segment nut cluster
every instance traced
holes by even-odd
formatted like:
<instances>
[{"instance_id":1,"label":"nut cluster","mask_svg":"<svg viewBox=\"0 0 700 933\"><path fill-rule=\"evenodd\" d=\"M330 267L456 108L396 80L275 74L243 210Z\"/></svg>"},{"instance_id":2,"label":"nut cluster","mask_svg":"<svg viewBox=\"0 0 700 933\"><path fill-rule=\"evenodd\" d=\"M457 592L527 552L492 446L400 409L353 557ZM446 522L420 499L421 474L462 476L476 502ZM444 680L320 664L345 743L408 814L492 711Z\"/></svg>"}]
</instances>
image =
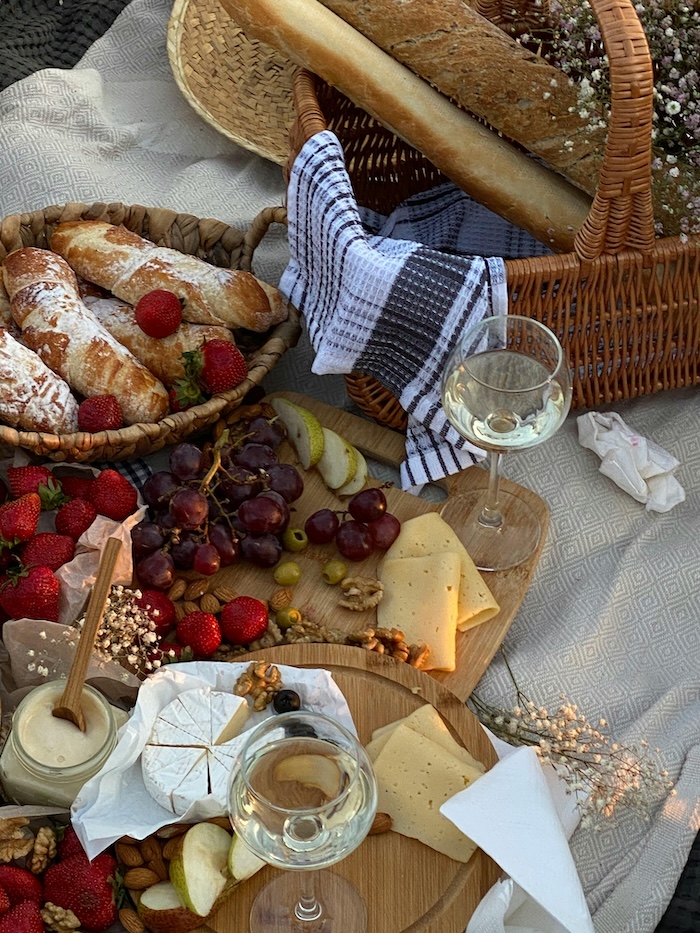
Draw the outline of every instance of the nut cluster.
<instances>
[{"instance_id":1,"label":"nut cluster","mask_svg":"<svg viewBox=\"0 0 700 933\"><path fill-rule=\"evenodd\" d=\"M410 645L405 641L405 634L397 629L375 628L369 627L361 631L350 633L347 637L348 643L382 654L386 654L393 658L407 663L416 668L424 667L430 652L429 646L423 643Z\"/></svg>"},{"instance_id":2,"label":"nut cluster","mask_svg":"<svg viewBox=\"0 0 700 933\"><path fill-rule=\"evenodd\" d=\"M344 596L339 600L339 605L350 610L363 611L377 606L383 597L383 584L377 579L360 576L344 578L339 584Z\"/></svg>"},{"instance_id":3,"label":"nut cluster","mask_svg":"<svg viewBox=\"0 0 700 933\"><path fill-rule=\"evenodd\" d=\"M240 675L233 689L234 694L240 696L250 696L253 700L253 711L263 711L272 701L274 697L283 687L281 673L277 667L264 661L251 662L246 671Z\"/></svg>"}]
</instances>

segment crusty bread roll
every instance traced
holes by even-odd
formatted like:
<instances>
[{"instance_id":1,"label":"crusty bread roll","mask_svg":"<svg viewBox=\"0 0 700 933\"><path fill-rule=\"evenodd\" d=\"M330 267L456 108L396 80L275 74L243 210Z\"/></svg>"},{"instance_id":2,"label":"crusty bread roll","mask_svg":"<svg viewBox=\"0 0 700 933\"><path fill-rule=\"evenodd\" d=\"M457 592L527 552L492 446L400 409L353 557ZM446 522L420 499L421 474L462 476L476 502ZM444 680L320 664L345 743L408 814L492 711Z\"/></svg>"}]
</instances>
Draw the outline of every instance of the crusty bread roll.
<instances>
[{"instance_id":1,"label":"crusty bread roll","mask_svg":"<svg viewBox=\"0 0 700 933\"><path fill-rule=\"evenodd\" d=\"M12 427L24 430L58 434L72 433L78 430L78 403L65 380L48 368L38 355L15 339L7 328L0 328L0 419Z\"/></svg>"},{"instance_id":2,"label":"crusty bread roll","mask_svg":"<svg viewBox=\"0 0 700 933\"><path fill-rule=\"evenodd\" d=\"M133 308L117 299L86 296L82 299L101 324L166 386L171 386L185 375L182 353L200 348L205 340L220 339L233 342L232 332L223 326L191 324L183 321L175 333L164 338L153 338L144 333L136 322Z\"/></svg>"},{"instance_id":3,"label":"crusty bread roll","mask_svg":"<svg viewBox=\"0 0 700 933\"><path fill-rule=\"evenodd\" d=\"M61 257L47 250L27 247L8 254L3 266L4 280L10 299L13 317L22 330L22 337L27 346L36 352L51 370L58 374L76 391L84 396L113 394L119 402L125 423L158 422L169 410L169 396L163 384L105 329L80 299L76 277L73 271Z\"/></svg>"},{"instance_id":4,"label":"crusty bread roll","mask_svg":"<svg viewBox=\"0 0 700 933\"><path fill-rule=\"evenodd\" d=\"M562 72L526 49L462 0L319 0L322 4L334 12L378 46L467 110L484 119L507 137L517 142L561 172L590 194L595 193L606 134L605 128L592 129L587 120L579 115L580 106L577 89Z\"/></svg>"},{"instance_id":5,"label":"crusty bread roll","mask_svg":"<svg viewBox=\"0 0 700 933\"><path fill-rule=\"evenodd\" d=\"M517 226L522 227L556 251L571 251L576 233L587 216L591 201L589 196L512 145L472 117L316 0L222 0L222 5L249 36L268 45L325 80L423 154L446 175L479 202Z\"/></svg>"},{"instance_id":6,"label":"crusty bread roll","mask_svg":"<svg viewBox=\"0 0 700 933\"><path fill-rule=\"evenodd\" d=\"M287 307L281 300L272 309L266 292L251 273L214 266L196 257L165 247L160 247L123 227L99 221L77 221L59 224L51 237L50 248L63 256L74 270L89 281L99 285L134 306L143 295L155 289L166 289L177 295L183 303L183 318L192 323L241 327L258 332L263 332L287 317Z\"/></svg>"}]
</instances>

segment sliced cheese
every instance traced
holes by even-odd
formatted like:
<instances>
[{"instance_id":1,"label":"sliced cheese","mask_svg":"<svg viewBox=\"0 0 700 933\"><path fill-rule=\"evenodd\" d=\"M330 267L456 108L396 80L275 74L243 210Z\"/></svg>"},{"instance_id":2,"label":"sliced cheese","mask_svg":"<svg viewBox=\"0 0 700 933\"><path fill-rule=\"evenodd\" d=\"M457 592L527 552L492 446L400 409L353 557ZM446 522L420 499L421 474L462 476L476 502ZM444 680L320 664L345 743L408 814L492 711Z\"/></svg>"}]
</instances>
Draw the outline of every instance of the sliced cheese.
<instances>
[{"instance_id":1,"label":"sliced cheese","mask_svg":"<svg viewBox=\"0 0 700 933\"><path fill-rule=\"evenodd\" d=\"M451 553L458 555L460 562L459 601L457 627L461 632L495 616L499 611L499 606L457 535L447 522L436 512L429 512L404 521L397 539L386 552L386 559L395 559Z\"/></svg>"},{"instance_id":2,"label":"sliced cheese","mask_svg":"<svg viewBox=\"0 0 700 933\"><path fill-rule=\"evenodd\" d=\"M477 846L449 820L440 814L439 809L445 801L478 779L481 772L457 759L440 745L420 735L401 722L394 730L374 762L373 766L378 788L378 812L388 813L392 820L392 829L400 834L416 839L443 854L460 862L467 862Z\"/></svg>"},{"instance_id":3,"label":"sliced cheese","mask_svg":"<svg viewBox=\"0 0 700 933\"><path fill-rule=\"evenodd\" d=\"M391 735L399 725L404 725L420 735L431 740L440 745L457 759L473 768L480 773L485 773L485 766L471 755L469 751L461 745L454 739L442 717L432 705L425 703L407 717L389 724L374 731L371 740L366 749L371 761L375 759L386 744Z\"/></svg>"},{"instance_id":4,"label":"sliced cheese","mask_svg":"<svg viewBox=\"0 0 700 933\"><path fill-rule=\"evenodd\" d=\"M250 713L250 707L244 698L208 688L198 688L181 693L165 707L156 719L147 744L144 748L141 762L144 785L155 800L166 809L182 817L196 801L212 796L220 805L223 814L226 810L228 781L241 741L235 738L241 732Z\"/></svg>"},{"instance_id":5,"label":"sliced cheese","mask_svg":"<svg viewBox=\"0 0 700 933\"><path fill-rule=\"evenodd\" d=\"M430 646L430 655L424 669L454 670L456 654L455 641L458 606L459 572L459 559L457 554L443 554L396 559L384 558L378 575L383 585L383 597L377 608L377 623L379 627L396 628L404 632L407 643L427 642Z\"/></svg>"}]
</instances>

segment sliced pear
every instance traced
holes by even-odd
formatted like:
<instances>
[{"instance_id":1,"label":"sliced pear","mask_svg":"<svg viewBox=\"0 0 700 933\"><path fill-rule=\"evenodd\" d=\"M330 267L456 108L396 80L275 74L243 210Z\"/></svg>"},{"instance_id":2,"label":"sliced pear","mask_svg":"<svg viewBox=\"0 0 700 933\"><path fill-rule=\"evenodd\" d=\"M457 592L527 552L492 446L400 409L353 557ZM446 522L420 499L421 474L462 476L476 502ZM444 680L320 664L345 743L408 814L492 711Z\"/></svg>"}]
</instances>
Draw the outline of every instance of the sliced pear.
<instances>
[{"instance_id":1,"label":"sliced pear","mask_svg":"<svg viewBox=\"0 0 700 933\"><path fill-rule=\"evenodd\" d=\"M307 409L282 398L273 398L270 403L286 428L288 433L288 437L295 449L302 467L306 470L318 463L322 457L324 450L324 443L323 428L314 414Z\"/></svg>"},{"instance_id":2,"label":"sliced pear","mask_svg":"<svg viewBox=\"0 0 700 933\"><path fill-rule=\"evenodd\" d=\"M203 822L194 825L185 834L179 850L170 861L169 872L171 881L186 908L200 917L208 916L219 896L223 891L229 879L228 868L228 856L231 843L231 836L224 828L212 823Z\"/></svg>"},{"instance_id":3,"label":"sliced pear","mask_svg":"<svg viewBox=\"0 0 700 933\"><path fill-rule=\"evenodd\" d=\"M342 773L336 762L324 756L308 754L290 755L282 760L275 766L273 774L276 782L297 782L302 785L320 790L329 801L335 798L340 792L342 788Z\"/></svg>"},{"instance_id":4,"label":"sliced pear","mask_svg":"<svg viewBox=\"0 0 700 933\"><path fill-rule=\"evenodd\" d=\"M235 834L231 842L228 857L228 871L234 881L241 882L246 880L264 867L267 863L252 852L241 836Z\"/></svg>"},{"instance_id":5,"label":"sliced pear","mask_svg":"<svg viewBox=\"0 0 700 933\"><path fill-rule=\"evenodd\" d=\"M326 486L332 490L336 490L352 481L356 472L357 462L355 448L344 438L330 429L323 427L324 446L323 453L316 466Z\"/></svg>"},{"instance_id":6,"label":"sliced pear","mask_svg":"<svg viewBox=\"0 0 700 933\"><path fill-rule=\"evenodd\" d=\"M355 474L351 480L336 490L337 495L342 496L349 496L354 495L365 487L368 479L368 467L364 456L357 448L353 448L355 453L356 466Z\"/></svg>"},{"instance_id":7,"label":"sliced pear","mask_svg":"<svg viewBox=\"0 0 700 933\"><path fill-rule=\"evenodd\" d=\"M137 911L145 926L154 933L188 933L201 925L202 918L187 909L173 884L167 881L154 884L143 891L139 900Z\"/></svg>"}]
</instances>

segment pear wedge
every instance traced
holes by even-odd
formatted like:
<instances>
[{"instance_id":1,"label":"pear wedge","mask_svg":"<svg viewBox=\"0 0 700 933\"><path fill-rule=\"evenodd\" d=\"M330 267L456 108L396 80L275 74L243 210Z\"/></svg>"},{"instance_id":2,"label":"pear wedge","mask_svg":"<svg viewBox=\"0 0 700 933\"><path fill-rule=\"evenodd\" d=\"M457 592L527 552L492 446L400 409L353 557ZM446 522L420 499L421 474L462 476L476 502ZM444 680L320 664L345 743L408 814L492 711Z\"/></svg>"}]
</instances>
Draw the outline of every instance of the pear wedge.
<instances>
[{"instance_id":1,"label":"pear wedge","mask_svg":"<svg viewBox=\"0 0 700 933\"><path fill-rule=\"evenodd\" d=\"M282 398L273 398L270 403L287 430L289 439L294 447L302 467L307 470L319 462L324 452L324 441L323 428L314 414L307 409Z\"/></svg>"},{"instance_id":2,"label":"pear wedge","mask_svg":"<svg viewBox=\"0 0 700 933\"><path fill-rule=\"evenodd\" d=\"M323 453L316 466L324 482L329 489L336 490L352 481L355 475L357 467L356 449L344 438L330 429L323 427L324 446Z\"/></svg>"},{"instance_id":3,"label":"pear wedge","mask_svg":"<svg viewBox=\"0 0 700 933\"><path fill-rule=\"evenodd\" d=\"M297 754L283 759L274 767L274 778L276 782L297 782L302 785L320 790L329 801L333 799L341 792L343 776L339 767L332 759L318 755L306 754Z\"/></svg>"},{"instance_id":4,"label":"pear wedge","mask_svg":"<svg viewBox=\"0 0 700 933\"><path fill-rule=\"evenodd\" d=\"M264 867L267 863L252 852L240 835L234 834L230 847L228 857L228 871L236 883L246 880Z\"/></svg>"},{"instance_id":5,"label":"pear wedge","mask_svg":"<svg viewBox=\"0 0 700 933\"><path fill-rule=\"evenodd\" d=\"M353 448L355 453L356 465L355 474L351 480L336 490L337 495L342 496L351 496L362 490L367 483L368 477L368 469L365 457L357 448Z\"/></svg>"},{"instance_id":6,"label":"pear wedge","mask_svg":"<svg viewBox=\"0 0 700 933\"><path fill-rule=\"evenodd\" d=\"M143 891L139 900L137 911L145 926L154 933L187 933L201 926L202 918L187 909L172 883L167 881L155 884Z\"/></svg>"},{"instance_id":7,"label":"pear wedge","mask_svg":"<svg viewBox=\"0 0 700 933\"><path fill-rule=\"evenodd\" d=\"M212 823L203 822L193 825L185 834L179 850L170 861L169 870L170 880L187 910L201 917L208 916L219 896L223 891L229 879L228 868L228 858L231 841L231 836L224 828Z\"/></svg>"}]
</instances>

